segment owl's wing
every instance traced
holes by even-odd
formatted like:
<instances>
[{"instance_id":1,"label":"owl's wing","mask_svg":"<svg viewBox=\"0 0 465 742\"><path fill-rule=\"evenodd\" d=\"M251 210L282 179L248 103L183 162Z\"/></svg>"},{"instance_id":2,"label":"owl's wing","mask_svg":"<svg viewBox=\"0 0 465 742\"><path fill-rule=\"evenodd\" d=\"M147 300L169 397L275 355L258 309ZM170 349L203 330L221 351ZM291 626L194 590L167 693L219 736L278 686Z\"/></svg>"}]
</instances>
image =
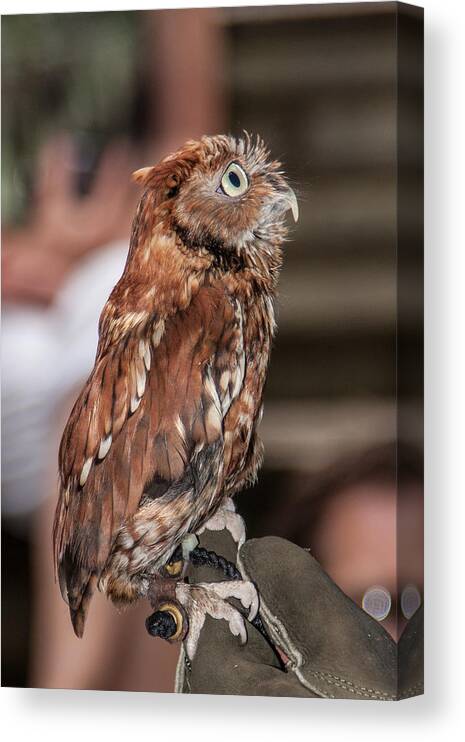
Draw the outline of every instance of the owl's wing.
<instances>
[{"instance_id":1,"label":"owl's wing","mask_svg":"<svg viewBox=\"0 0 465 742\"><path fill-rule=\"evenodd\" d=\"M182 480L187 468L194 466L194 452L223 441L223 417L240 390L244 374L244 360L241 317L238 309L223 292L213 287L201 289L188 308L163 321L155 321L133 329L115 346L111 346L97 359L94 369L73 409L63 435L59 453L60 493L54 523L54 550L61 590L73 613L80 605L86 590L91 593L108 557L116 535L123 524L137 509L145 492L156 498Z\"/></svg>"}]
</instances>

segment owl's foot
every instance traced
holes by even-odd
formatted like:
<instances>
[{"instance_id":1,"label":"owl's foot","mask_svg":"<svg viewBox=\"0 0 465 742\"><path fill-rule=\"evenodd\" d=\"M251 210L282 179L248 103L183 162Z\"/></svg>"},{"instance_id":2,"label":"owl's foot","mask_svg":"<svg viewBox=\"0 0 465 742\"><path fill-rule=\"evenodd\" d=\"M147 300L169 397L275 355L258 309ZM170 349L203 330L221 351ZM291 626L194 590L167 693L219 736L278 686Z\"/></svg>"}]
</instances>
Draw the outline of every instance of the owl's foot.
<instances>
[{"instance_id":1,"label":"owl's foot","mask_svg":"<svg viewBox=\"0 0 465 742\"><path fill-rule=\"evenodd\" d=\"M200 535L204 530L219 531L225 529L229 531L232 537L237 544L239 549L243 545L246 537L244 519L235 511L235 506L231 498L226 498L221 506L215 513L202 527L197 533Z\"/></svg>"},{"instance_id":2,"label":"owl's foot","mask_svg":"<svg viewBox=\"0 0 465 742\"><path fill-rule=\"evenodd\" d=\"M177 583L173 594L174 583L170 584L170 589L164 591L159 584L155 600L151 598L152 606L157 609L146 619L146 630L153 636L162 638L171 643L185 640L185 648L188 659L192 660L195 655L201 631L207 614L216 619L223 619L227 621L232 634L240 637L241 643L246 643L247 637L244 617L240 611L228 602L226 598L236 598L248 612L247 620L255 623L259 602L257 591L253 583L245 581L229 581L231 582L188 584L183 582Z\"/></svg>"},{"instance_id":3,"label":"owl's foot","mask_svg":"<svg viewBox=\"0 0 465 742\"><path fill-rule=\"evenodd\" d=\"M190 561L195 566L206 566L215 569L220 569L228 580L239 582L243 580L242 576L236 565L220 555L199 546L197 546L190 554ZM249 619L251 623L260 633L277 655L279 657L258 612L256 612L253 618Z\"/></svg>"},{"instance_id":4,"label":"owl's foot","mask_svg":"<svg viewBox=\"0 0 465 742\"><path fill-rule=\"evenodd\" d=\"M208 614L213 618L226 620L233 635L240 637L242 644L247 640L244 615L226 599L236 598L248 613L247 619L255 624L258 612L259 600L257 591L253 583L239 579L222 582L190 584L182 581L177 582L172 579L159 577L152 582L147 595L154 611L146 620L147 631L153 636L162 638L171 643L185 640L185 647L188 658L192 660L195 654L201 630Z\"/></svg>"},{"instance_id":5,"label":"owl's foot","mask_svg":"<svg viewBox=\"0 0 465 742\"><path fill-rule=\"evenodd\" d=\"M185 649L189 660L194 659L201 631L207 614L216 619L223 619L228 622L231 633L235 636L239 636L242 644L247 641L247 634L244 617L240 611L227 601L228 598L235 598L239 600L243 608L248 611L247 620L252 621L258 613L259 600L257 591L252 582L235 580L230 582L202 583L191 585L184 583L178 583L176 587L176 598L181 605L188 617L188 630L185 639Z\"/></svg>"}]
</instances>

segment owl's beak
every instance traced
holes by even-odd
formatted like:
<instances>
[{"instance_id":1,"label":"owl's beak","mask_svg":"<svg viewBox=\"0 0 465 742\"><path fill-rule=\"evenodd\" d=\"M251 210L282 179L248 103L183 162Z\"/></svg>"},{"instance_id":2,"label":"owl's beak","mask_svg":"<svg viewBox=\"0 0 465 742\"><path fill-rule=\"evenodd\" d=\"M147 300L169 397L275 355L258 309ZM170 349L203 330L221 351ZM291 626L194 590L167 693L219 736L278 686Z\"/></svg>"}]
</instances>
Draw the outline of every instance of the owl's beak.
<instances>
[{"instance_id":1,"label":"owl's beak","mask_svg":"<svg viewBox=\"0 0 465 742\"><path fill-rule=\"evenodd\" d=\"M297 222L299 217L299 211L298 202L295 194L293 190L289 187L286 197L286 203L288 206L288 210L291 210L295 222Z\"/></svg>"}]
</instances>

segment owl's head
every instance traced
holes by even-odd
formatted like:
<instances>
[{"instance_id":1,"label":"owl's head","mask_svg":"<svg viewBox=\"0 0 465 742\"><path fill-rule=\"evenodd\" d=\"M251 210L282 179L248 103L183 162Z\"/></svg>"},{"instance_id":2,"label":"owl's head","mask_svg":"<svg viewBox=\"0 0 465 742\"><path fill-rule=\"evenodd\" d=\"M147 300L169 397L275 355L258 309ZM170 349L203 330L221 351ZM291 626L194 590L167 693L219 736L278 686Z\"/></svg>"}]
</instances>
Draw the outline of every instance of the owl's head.
<instances>
[{"instance_id":1,"label":"owl's head","mask_svg":"<svg viewBox=\"0 0 465 742\"><path fill-rule=\"evenodd\" d=\"M244 138L236 139L230 136L205 136L198 142L190 141L176 152L163 159L158 165L137 171L134 178L152 192L161 211L169 214L170 224L189 248L206 248L227 261L230 256L246 264L252 261L272 259L286 235L285 216L290 209L296 221L298 217L298 206L296 197L283 175L280 163L270 159L268 151L260 138L253 139L246 133Z\"/></svg>"}]
</instances>

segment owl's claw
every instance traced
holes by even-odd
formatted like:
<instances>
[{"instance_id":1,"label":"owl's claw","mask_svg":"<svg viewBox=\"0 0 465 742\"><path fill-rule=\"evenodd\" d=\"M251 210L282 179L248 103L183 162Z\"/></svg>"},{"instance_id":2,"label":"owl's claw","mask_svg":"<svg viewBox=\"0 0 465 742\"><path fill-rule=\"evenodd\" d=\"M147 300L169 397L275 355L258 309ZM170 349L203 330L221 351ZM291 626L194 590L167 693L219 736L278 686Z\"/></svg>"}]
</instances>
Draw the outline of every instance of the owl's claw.
<instances>
[{"instance_id":1,"label":"owl's claw","mask_svg":"<svg viewBox=\"0 0 465 742\"><path fill-rule=\"evenodd\" d=\"M179 582L176 586L176 598L183 607L189 619L189 627L185 643L186 653L190 660L194 659L201 631L207 615L217 619L223 619L227 621L232 634L240 637L241 643L245 643L247 639L247 633L244 618L240 611L228 602L226 598L237 598L248 612L248 621L253 620L258 612L259 602L257 590L252 582L235 580L226 582L212 583L201 583L194 585Z\"/></svg>"},{"instance_id":2,"label":"owl's claw","mask_svg":"<svg viewBox=\"0 0 465 742\"><path fill-rule=\"evenodd\" d=\"M226 498L222 505L197 533L200 535L204 530L220 531L225 529L229 531L232 537L237 544L239 549L243 545L246 537L244 519L235 511L235 506L231 498Z\"/></svg>"}]
</instances>

